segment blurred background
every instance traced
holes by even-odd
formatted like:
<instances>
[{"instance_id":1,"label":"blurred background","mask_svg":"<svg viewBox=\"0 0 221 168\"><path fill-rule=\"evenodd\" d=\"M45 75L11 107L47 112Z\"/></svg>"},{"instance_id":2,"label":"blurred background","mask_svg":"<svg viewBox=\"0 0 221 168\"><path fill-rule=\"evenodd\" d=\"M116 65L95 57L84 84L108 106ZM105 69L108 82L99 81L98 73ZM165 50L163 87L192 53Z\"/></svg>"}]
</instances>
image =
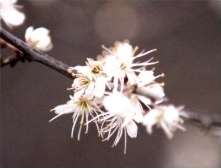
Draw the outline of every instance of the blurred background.
<instances>
[{"instance_id":1,"label":"blurred background","mask_svg":"<svg viewBox=\"0 0 221 168\"><path fill-rule=\"evenodd\" d=\"M51 0L45 1L31 1L25 0L18 3L23 6L23 10L27 18L22 26L12 29L7 28L4 23L2 26L16 36L24 40L24 34L27 27L32 26L36 28L43 27L50 29L54 47L48 54L71 66L83 65L86 58L90 57L95 58L102 50L101 45L108 47L112 46L115 41L129 40L133 46L139 46L139 51L157 48L157 52L150 55L161 62L155 66L155 74L165 73L165 77L159 80L165 83L165 92L171 103L175 105L184 105L186 109L206 114L220 114L221 58L221 1L209 1L65 1ZM150 137L143 126L139 126L138 137L134 139L128 138L127 149L127 154L123 154L124 143L122 139L116 147L111 148L114 138L107 142L103 142L97 136L96 128L90 124L89 133L81 136L81 140L77 142L77 137L71 138L72 119L70 115L65 115L50 123L48 121L56 115L49 110L68 101L70 92L66 90L71 86L72 81L66 77L41 64L33 62L29 63L23 63L19 62L13 69L8 66L1 69L1 168L12 167L100 167L106 166L113 167L156 167L197 168L221 168L220 155L221 140L212 135L200 132L199 128L189 125L185 125L187 132L177 131L173 139L169 141L162 130L156 129Z\"/></svg>"}]
</instances>

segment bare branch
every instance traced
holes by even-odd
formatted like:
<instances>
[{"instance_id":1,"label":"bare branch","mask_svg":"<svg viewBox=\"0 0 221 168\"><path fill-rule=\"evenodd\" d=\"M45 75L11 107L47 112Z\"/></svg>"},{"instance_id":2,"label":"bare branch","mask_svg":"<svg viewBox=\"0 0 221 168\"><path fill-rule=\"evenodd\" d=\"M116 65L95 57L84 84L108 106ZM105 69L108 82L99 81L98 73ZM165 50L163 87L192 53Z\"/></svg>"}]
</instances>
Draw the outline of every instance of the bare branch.
<instances>
[{"instance_id":1,"label":"bare branch","mask_svg":"<svg viewBox=\"0 0 221 168\"><path fill-rule=\"evenodd\" d=\"M184 110L186 111L182 111L185 113L184 118L188 122L195 123L199 126L206 129L210 129L212 127L221 127L221 116L217 114L213 114L209 115L197 113L192 111L190 111Z\"/></svg>"},{"instance_id":2,"label":"bare branch","mask_svg":"<svg viewBox=\"0 0 221 168\"><path fill-rule=\"evenodd\" d=\"M19 39L14 36L7 31L3 29L1 29L1 38L5 40L6 42L15 47L21 52L23 53L23 56L25 60L31 61L35 61L43 64L57 71L71 79L73 79L74 78L70 72L68 72L69 66L62 62L44 53L35 50L26 44L26 43ZM216 115L206 115L188 111L183 111L185 115L184 114L184 118L187 122L191 123L195 123L199 126L203 128L217 127L221 127L221 120L220 116ZM155 99L159 99L157 97L150 92L139 89L138 91L136 88L136 93L141 95ZM7 58L10 59L14 59L12 56L11 58Z\"/></svg>"},{"instance_id":3,"label":"bare branch","mask_svg":"<svg viewBox=\"0 0 221 168\"><path fill-rule=\"evenodd\" d=\"M24 53L25 57L26 60L30 61L34 61L39 62L61 73L69 78L73 79L73 77L68 71L69 66L58 60L46 54L35 50L29 46L24 42L11 34L7 31L2 28L1 29L1 38L20 50L20 51Z\"/></svg>"}]
</instances>

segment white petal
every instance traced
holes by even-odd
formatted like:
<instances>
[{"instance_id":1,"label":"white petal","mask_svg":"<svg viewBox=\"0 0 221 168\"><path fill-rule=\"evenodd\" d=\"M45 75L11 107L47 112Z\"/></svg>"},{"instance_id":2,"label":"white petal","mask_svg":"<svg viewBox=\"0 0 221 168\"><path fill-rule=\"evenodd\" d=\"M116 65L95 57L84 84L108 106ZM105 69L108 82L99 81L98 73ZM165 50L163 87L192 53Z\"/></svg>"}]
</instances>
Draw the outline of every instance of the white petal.
<instances>
[{"instance_id":1,"label":"white petal","mask_svg":"<svg viewBox=\"0 0 221 168\"><path fill-rule=\"evenodd\" d=\"M133 138L137 137L137 132L138 128L135 122L132 121L130 122L126 125L127 132L130 137Z\"/></svg>"},{"instance_id":2,"label":"white petal","mask_svg":"<svg viewBox=\"0 0 221 168\"><path fill-rule=\"evenodd\" d=\"M123 118L122 127L126 127L124 126L128 125L128 122L129 124L132 120L134 116L133 111L132 110L128 110L123 113L121 113L121 117Z\"/></svg>"},{"instance_id":3,"label":"white petal","mask_svg":"<svg viewBox=\"0 0 221 168\"><path fill-rule=\"evenodd\" d=\"M143 117L144 117L141 111L142 110L137 110L135 113L135 115L133 117L134 120L139 123L143 121Z\"/></svg>"},{"instance_id":4,"label":"white petal","mask_svg":"<svg viewBox=\"0 0 221 168\"><path fill-rule=\"evenodd\" d=\"M3 20L4 20L7 25L12 26L17 26L21 25L24 21L25 19L25 15L21 12L17 10L13 7L8 7L5 9L0 9L2 10L1 12L1 16Z\"/></svg>"},{"instance_id":5,"label":"white petal","mask_svg":"<svg viewBox=\"0 0 221 168\"><path fill-rule=\"evenodd\" d=\"M25 40L28 41L30 40L31 34L32 34L34 30L33 26L31 26L27 28L25 32Z\"/></svg>"},{"instance_id":6,"label":"white petal","mask_svg":"<svg viewBox=\"0 0 221 168\"><path fill-rule=\"evenodd\" d=\"M151 100L148 98L144 96L140 95L138 95L139 100L146 105L150 105L151 104Z\"/></svg>"},{"instance_id":7,"label":"white petal","mask_svg":"<svg viewBox=\"0 0 221 168\"><path fill-rule=\"evenodd\" d=\"M163 88L158 84L153 85L155 86L142 87L138 87L139 91L143 92L144 93L145 93L151 97L155 98L157 101L156 103L158 103L162 101L164 96L165 96Z\"/></svg>"},{"instance_id":8,"label":"white petal","mask_svg":"<svg viewBox=\"0 0 221 168\"><path fill-rule=\"evenodd\" d=\"M78 98L82 96L85 91L85 89L81 89L77 91L74 93L74 98Z\"/></svg>"},{"instance_id":9,"label":"white petal","mask_svg":"<svg viewBox=\"0 0 221 168\"><path fill-rule=\"evenodd\" d=\"M172 124L175 122L179 122L179 113L177 109L172 106L168 106L165 110L163 116L164 114L164 120L169 123L173 123Z\"/></svg>"},{"instance_id":10,"label":"white petal","mask_svg":"<svg viewBox=\"0 0 221 168\"><path fill-rule=\"evenodd\" d=\"M64 105L59 105L57 106L53 109L52 110L57 114L66 114L74 112L74 108L75 109L73 105L69 104L62 104Z\"/></svg>"},{"instance_id":11,"label":"white petal","mask_svg":"<svg viewBox=\"0 0 221 168\"><path fill-rule=\"evenodd\" d=\"M150 134L152 134L153 130L152 129L153 125L148 125L146 128L147 132Z\"/></svg>"},{"instance_id":12,"label":"white petal","mask_svg":"<svg viewBox=\"0 0 221 168\"><path fill-rule=\"evenodd\" d=\"M41 41L39 40L46 38L44 37L48 37L49 32L50 31L44 28L38 28L36 29L32 32L30 40L33 42L36 42Z\"/></svg>"},{"instance_id":13,"label":"white petal","mask_svg":"<svg viewBox=\"0 0 221 168\"><path fill-rule=\"evenodd\" d=\"M161 114L160 111L154 110L149 111L147 114L144 115L142 123L144 126L149 126L151 127L159 122L160 122L161 118L160 117Z\"/></svg>"},{"instance_id":14,"label":"white petal","mask_svg":"<svg viewBox=\"0 0 221 168\"><path fill-rule=\"evenodd\" d=\"M85 92L87 93L85 94L90 94L92 93L95 94L93 93L95 88L95 83L94 82L90 82L90 83L87 87Z\"/></svg>"},{"instance_id":15,"label":"white petal","mask_svg":"<svg viewBox=\"0 0 221 168\"><path fill-rule=\"evenodd\" d=\"M104 78L101 77L96 79L95 87L94 91L95 97L101 98L104 94L105 91L106 81Z\"/></svg>"},{"instance_id":16,"label":"white petal","mask_svg":"<svg viewBox=\"0 0 221 168\"><path fill-rule=\"evenodd\" d=\"M133 50L132 46L131 45L127 43L122 43L124 44L119 44L119 47L118 45L116 54L119 59L120 60L124 62L132 62Z\"/></svg>"},{"instance_id":17,"label":"white petal","mask_svg":"<svg viewBox=\"0 0 221 168\"><path fill-rule=\"evenodd\" d=\"M69 104L73 101L72 100L68 102L66 103L68 104L59 105L57 106L53 109L50 111L54 111L57 115L50 120L48 121L50 122L54 120L60 116L64 114L74 113L73 112L75 111L75 107L74 104Z\"/></svg>"},{"instance_id":18,"label":"white petal","mask_svg":"<svg viewBox=\"0 0 221 168\"><path fill-rule=\"evenodd\" d=\"M170 131L170 129L166 124L165 122L161 122L161 126L169 139L172 139L173 137L173 133L171 129Z\"/></svg>"},{"instance_id":19,"label":"white petal","mask_svg":"<svg viewBox=\"0 0 221 168\"><path fill-rule=\"evenodd\" d=\"M80 82L79 78L75 78L73 81L72 86L72 88L79 87L80 86Z\"/></svg>"},{"instance_id":20,"label":"white petal","mask_svg":"<svg viewBox=\"0 0 221 168\"><path fill-rule=\"evenodd\" d=\"M163 87L159 84L154 84L156 85L153 85L148 88L151 94L152 91L152 95L153 94L160 98L163 98L165 95Z\"/></svg>"},{"instance_id":21,"label":"white petal","mask_svg":"<svg viewBox=\"0 0 221 168\"><path fill-rule=\"evenodd\" d=\"M130 72L126 73L126 74L128 78L128 82L132 85L136 83L137 75L136 77L135 73L131 72Z\"/></svg>"},{"instance_id":22,"label":"white petal","mask_svg":"<svg viewBox=\"0 0 221 168\"><path fill-rule=\"evenodd\" d=\"M153 74L155 73L152 71L142 71L138 76L139 80L140 79L139 83L139 87L140 85L141 87L149 83L154 81L155 78Z\"/></svg>"},{"instance_id":23,"label":"white petal","mask_svg":"<svg viewBox=\"0 0 221 168\"><path fill-rule=\"evenodd\" d=\"M116 75L116 73L118 66L117 68L118 63L118 59L117 61L116 57L112 56L107 56L105 59L105 63L103 67L104 72L107 74L107 77L109 80Z\"/></svg>"},{"instance_id":24,"label":"white petal","mask_svg":"<svg viewBox=\"0 0 221 168\"><path fill-rule=\"evenodd\" d=\"M82 74L86 76L90 79L91 79L91 72L90 67L86 66L75 66L73 69L77 70L77 72Z\"/></svg>"},{"instance_id":25,"label":"white petal","mask_svg":"<svg viewBox=\"0 0 221 168\"><path fill-rule=\"evenodd\" d=\"M43 27L41 27L36 29L35 28L35 33L36 35L45 36L49 35L50 31L47 29Z\"/></svg>"},{"instance_id":26,"label":"white petal","mask_svg":"<svg viewBox=\"0 0 221 168\"><path fill-rule=\"evenodd\" d=\"M51 40L51 38L47 36L45 37L40 40L39 41L36 45L36 47L35 45L36 49L38 49L44 51L48 51L52 49L53 47Z\"/></svg>"},{"instance_id":27,"label":"white petal","mask_svg":"<svg viewBox=\"0 0 221 168\"><path fill-rule=\"evenodd\" d=\"M116 92L104 98L103 103L105 108L109 111L117 115L124 115L124 113L128 111L129 108L130 110L131 104L131 103L129 99L121 93L120 92Z\"/></svg>"},{"instance_id":28,"label":"white petal","mask_svg":"<svg viewBox=\"0 0 221 168\"><path fill-rule=\"evenodd\" d=\"M16 0L1 0L0 4L1 3L3 5L12 5L16 3L18 1Z\"/></svg>"}]
</instances>

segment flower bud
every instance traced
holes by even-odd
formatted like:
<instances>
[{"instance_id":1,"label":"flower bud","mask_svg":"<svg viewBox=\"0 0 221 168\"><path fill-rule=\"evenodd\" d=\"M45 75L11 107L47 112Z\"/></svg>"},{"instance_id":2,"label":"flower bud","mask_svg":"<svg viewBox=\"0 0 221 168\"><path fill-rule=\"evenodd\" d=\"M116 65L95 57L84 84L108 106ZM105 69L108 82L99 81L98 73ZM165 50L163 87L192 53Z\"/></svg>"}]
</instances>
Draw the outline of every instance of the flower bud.
<instances>
[{"instance_id":1,"label":"flower bud","mask_svg":"<svg viewBox=\"0 0 221 168\"><path fill-rule=\"evenodd\" d=\"M27 43L35 49L40 51L44 51L45 52L50 50L54 47L53 46L50 35L49 36L50 31L47 29L43 27L38 28L34 30L35 29L31 26L32 27L27 28L25 34L25 39Z\"/></svg>"}]
</instances>

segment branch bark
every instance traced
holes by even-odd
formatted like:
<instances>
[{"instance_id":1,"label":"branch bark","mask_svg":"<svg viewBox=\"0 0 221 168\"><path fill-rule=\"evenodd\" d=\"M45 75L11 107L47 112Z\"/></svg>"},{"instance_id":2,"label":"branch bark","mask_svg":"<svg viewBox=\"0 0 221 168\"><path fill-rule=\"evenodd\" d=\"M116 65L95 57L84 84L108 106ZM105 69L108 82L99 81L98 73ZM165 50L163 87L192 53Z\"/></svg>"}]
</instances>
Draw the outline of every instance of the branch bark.
<instances>
[{"instance_id":1,"label":"branch bark","mask_svg":"<svg viewBox=\"0 0 221 168\"><path fill-rule=\"evenodd\" d=\"M35 61L45 65L59 72L69 78L72 79L74 78L68 71L69 66L62 62L44 53L35 50L29 46L24 42L11 34L7 31L1 28L1 38L10 44L15 47L20 51L23 52L23 56L25 60L31 61ZM208 129L214 126L215 127L221 127L221 117L217 115L207 115L196 113L197 112L184 111L185 114L184 119L188 122L196 123L199 126L203 128L208 128ZM141 90L136 90L137 93L146 96L155 98L154 96L149 93L145 92Z\"/></svg>"},{"instance_id":2,"label":"branch bark","mask_svg":"<svg viewBox=\"0 0 221 168\"><path fill-rule=\"evenodd\" d=\"M29 61L35 61L43 64L55 70L68 77L69 78L73 79L73 77L68 71L69 66L58 60L46 54L35 50L29 46L24 42L11 34L7 31L2 28L1 29L1 38L3 39L24 53L25 59Z\"/></svg>"},{"instance_id":3,"label":"branch bark","mask_svg":"<svg viewBox=\"0 0 221 168\"><path fill-rule=\"evenodd\" d=\"M191 111L184 110L183 112L187 115L183 117L185 118L184 119L188 122L195 123L199 126L203 127L205 129L210 129L212 127L221 127L221 116L217 114L213 114L209 115L198 113Z\"/></svg>"}]
</instances>

